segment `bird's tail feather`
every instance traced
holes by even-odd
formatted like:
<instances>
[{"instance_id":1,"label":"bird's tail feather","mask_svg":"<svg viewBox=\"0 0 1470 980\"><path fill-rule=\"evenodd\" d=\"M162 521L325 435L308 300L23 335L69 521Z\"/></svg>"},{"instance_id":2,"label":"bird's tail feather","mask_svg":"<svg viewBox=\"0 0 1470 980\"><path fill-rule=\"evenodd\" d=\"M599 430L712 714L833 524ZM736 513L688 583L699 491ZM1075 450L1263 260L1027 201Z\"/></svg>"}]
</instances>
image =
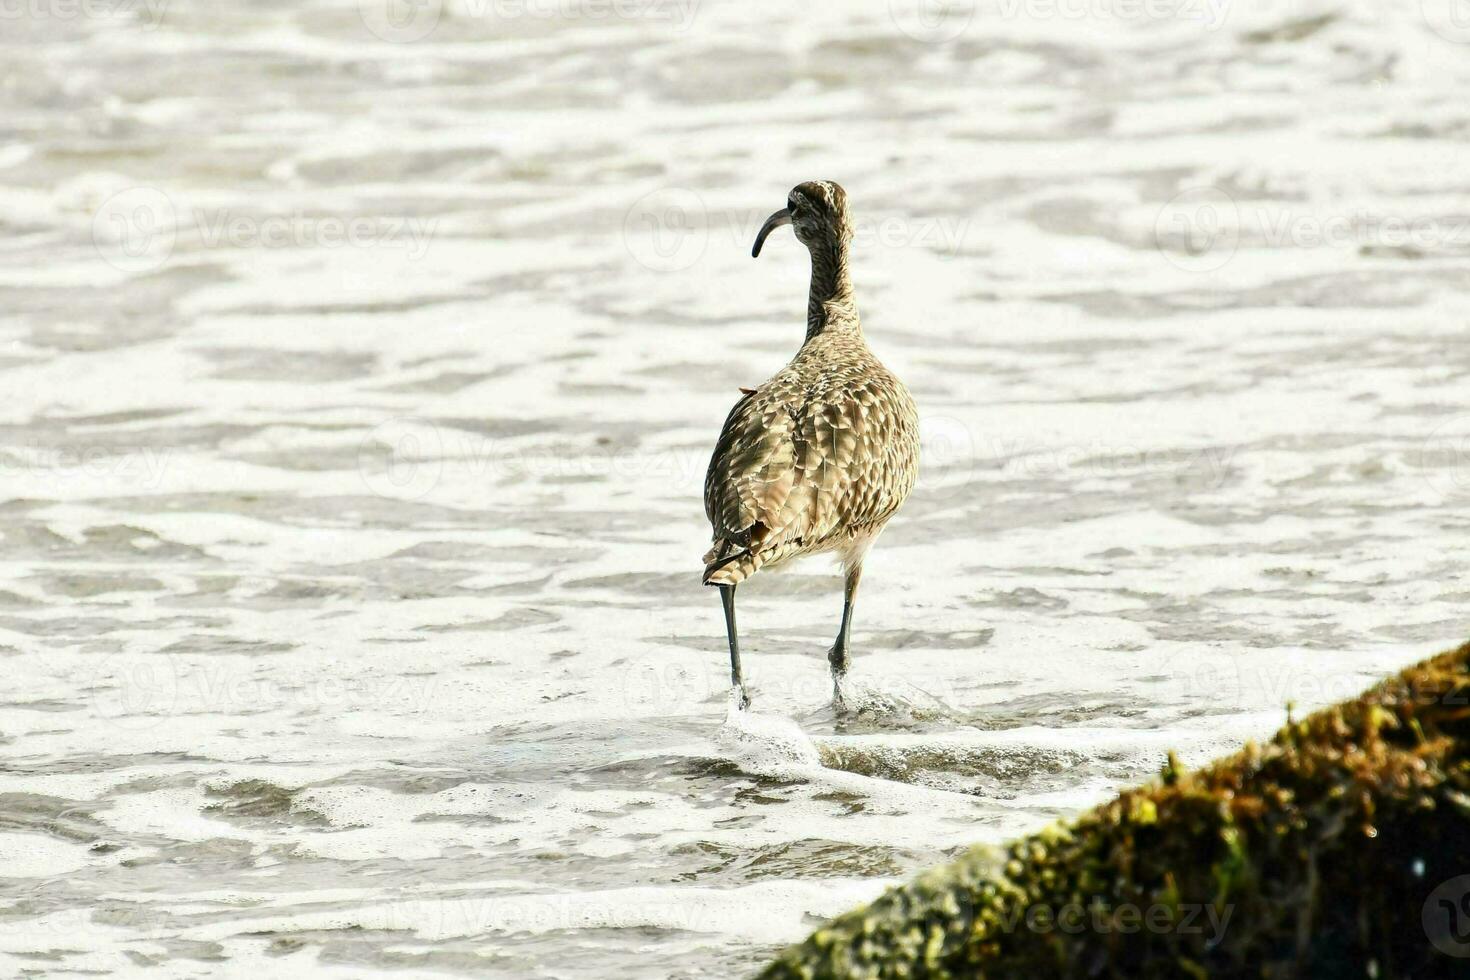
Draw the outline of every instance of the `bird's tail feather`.
<instances>
[{"instance_id":1,"label":"bird's tail feather","mask_svg":"<svg viewBox=\"0 0 1470 980\"><path fill-rule=\"evenodd\" d=\"M704 557L705 567L703 581L705 585L736 585L753 575L762 567L775 565L802 551L802 541L796 540L781 543L755 552L730 541L717 541Z\"/></svg>"},{"instance_id":2,"label":"bird's tail feather","mask_svg":"<svg viewBox=\"0 0 1470 980\"><path fill-rule=\"evenodd\" d=\"M719 557L715 555L726 547L731 547L728 542L722 542L705 555L706 565L703 576L703 584L708 585L737 585L758 570L764 562L762 556L747 549L741 550L732 550L730 554Z\"/></svg>"}]
</instances>

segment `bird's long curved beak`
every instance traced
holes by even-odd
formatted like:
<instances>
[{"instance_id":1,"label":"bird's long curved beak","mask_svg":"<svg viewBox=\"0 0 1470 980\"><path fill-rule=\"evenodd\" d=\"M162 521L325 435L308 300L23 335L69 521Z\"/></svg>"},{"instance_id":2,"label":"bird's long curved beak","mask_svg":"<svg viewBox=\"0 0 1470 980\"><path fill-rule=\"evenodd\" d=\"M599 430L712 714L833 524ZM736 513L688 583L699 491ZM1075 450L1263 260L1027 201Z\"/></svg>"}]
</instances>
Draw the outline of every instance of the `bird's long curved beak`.
<instances>
[{"instance_id":1,"label":"bird's long curved beak","mask_svg":"<svg viewBox=\"0 0 1470 980\"><path fill-rule=\"evenodd\" d=\"M758 257L768 235L775 229L782 226L790 225L792 221L791 213L789 208L783 208L770 216L762 226L755 241L752 252L752 257Z\"/></svg>"}]
</instances>

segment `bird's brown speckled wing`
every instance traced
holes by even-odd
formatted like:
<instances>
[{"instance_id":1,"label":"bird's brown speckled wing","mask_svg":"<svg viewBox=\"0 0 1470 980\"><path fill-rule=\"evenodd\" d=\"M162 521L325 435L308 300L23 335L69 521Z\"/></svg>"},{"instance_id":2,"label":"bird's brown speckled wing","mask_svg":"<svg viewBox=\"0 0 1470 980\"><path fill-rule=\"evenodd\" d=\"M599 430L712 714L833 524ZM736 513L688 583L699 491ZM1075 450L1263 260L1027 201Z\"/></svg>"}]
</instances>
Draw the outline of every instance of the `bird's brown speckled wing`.
<instances>
[{"instance_id":1,"label":"bird's brown speckled wing","mask_svg":"<svg viewBox=\"0 0 1470 980\"><path fill-rule=\"evenodd\" d=\"M830 502L830 514L824 506L817 525L824 535L843 530L856 532L887 522L911 491L917 472L919 440L916 410L908 393L896 379L881 368L849 383L841 394L823 402L823 416L809 438L820 445L824 467L821 480L822 498Z\"/></svg>"},{"instance_id":2,"label":"bird's brown speckled wing","mask_svg":"<svg viewBox=\"0 0 1470 980\"><path fill-rule=\"evenodd\" d=\"M866 366L858 373L835 372L821 379L805 406L805 416L797 431L799 484L810 488L812 494L802 502L810 508L804 524L808 539L819 542L839 533L856 533L888 520L911 490L917 463L917 422L911 401L899 382L880 367Z\"/></svg>"},{"instance_id":3,"label":"bird's brown speckled wing","mask_svg":"<svg viewBox=\"0 0 1470 980\"><path fill-rule=\"evenodd\" d=\"M708 565L744 549L774 560L796 551L811 550L834 537L882 525L900 505L912 487L917 465L917 418L906 390L880 365L866 359L845 368L830 364L815 372L804 372L796 364L738 403L727 420L706 478L706 508L717 544L705 558ZM732 576L737 582L745 573L732 568Z\"/></svg>"},{"instance_id":4,"label":"bird's brown speckled wing","mask_svg":"<svg viewBox=\"0 0 1470 980\"><path fill-rule=\"evenodd\" d=\"M796 422L790 410L793 399L799 399L802 386L793 373L783 372L737 403L728 415L709 465L705 483L705 507L716 540L729 541L758 551L773 530L779 529L783 522L781 516L796 482Z\"/></svg>"}]
</instances>

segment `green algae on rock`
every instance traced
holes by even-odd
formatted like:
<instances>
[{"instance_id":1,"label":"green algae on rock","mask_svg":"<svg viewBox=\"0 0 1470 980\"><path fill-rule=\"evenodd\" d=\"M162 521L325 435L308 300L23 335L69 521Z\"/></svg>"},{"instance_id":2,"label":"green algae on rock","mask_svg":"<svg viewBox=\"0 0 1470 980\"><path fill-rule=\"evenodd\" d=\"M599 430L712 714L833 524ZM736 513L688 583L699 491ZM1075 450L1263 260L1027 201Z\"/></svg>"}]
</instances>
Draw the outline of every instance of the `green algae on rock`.
<instances>
[{"instance_id":1,"label":"green algae on rock","mask_svg":"<svg viewBox=\"0 0 1470 980\"><path fill-rule=\"evenodd\" d=\"M1122 978L1447 977L1470 973L1470 651L1470 642L1387 679L1358 698L1288 723L1267 745L1246 748L1195 773L1183 772L1172 755L1158 782L1132 789L1081 817L999 849L978 848L825 925L764 969L764 978Z\"/></svg>"}]
</instances>

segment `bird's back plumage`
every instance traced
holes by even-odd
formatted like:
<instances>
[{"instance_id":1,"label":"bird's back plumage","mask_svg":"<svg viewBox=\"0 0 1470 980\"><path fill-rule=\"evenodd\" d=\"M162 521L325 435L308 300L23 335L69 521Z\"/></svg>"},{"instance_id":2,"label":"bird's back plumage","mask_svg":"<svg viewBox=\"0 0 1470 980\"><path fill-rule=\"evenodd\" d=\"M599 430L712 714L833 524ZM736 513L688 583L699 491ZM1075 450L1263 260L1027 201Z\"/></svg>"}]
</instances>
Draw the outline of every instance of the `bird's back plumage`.
<instances>
[{"instance_id":1,"label":"bird's back plumage","mask_svg":"<svg viewBox=\"0 0 1470 980\"><path fill-rule=\"evenodd\" d=\"M805 554L863 548L902 504L916 479L918 455L918 414L905 386L872 355L855 323L815 333L785 368L735 405L727 418L705 479L705 504L715 540L705 558L706 584L738 584L757 570Z\"/></svg>"}]
</instances>

